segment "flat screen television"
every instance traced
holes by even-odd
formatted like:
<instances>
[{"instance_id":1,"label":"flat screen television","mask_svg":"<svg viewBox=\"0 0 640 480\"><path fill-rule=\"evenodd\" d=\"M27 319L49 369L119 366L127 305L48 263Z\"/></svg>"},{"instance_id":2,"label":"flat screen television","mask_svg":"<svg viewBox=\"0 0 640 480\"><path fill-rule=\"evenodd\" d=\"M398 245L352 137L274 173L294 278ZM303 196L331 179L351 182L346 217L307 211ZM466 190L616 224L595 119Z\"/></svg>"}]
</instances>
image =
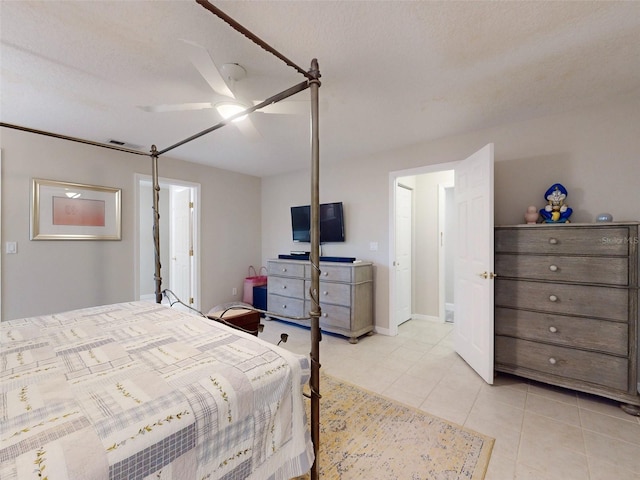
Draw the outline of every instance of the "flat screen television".
<instances>
[{"instance_id":1,"label":"flat screen television","mask_svg":"<svg viewBox=\"0 0 640 480\"><path fill-rule=\"evenodd\" d=\"M320 243L345 242L343 207L342 202L329 203L321 204L319 209L320 225ZM291 217L293 241L298 242L310 242L310 221L311 213L309 204L304 206L299 206L291 207Z\"/></svg>"}]
</instances>

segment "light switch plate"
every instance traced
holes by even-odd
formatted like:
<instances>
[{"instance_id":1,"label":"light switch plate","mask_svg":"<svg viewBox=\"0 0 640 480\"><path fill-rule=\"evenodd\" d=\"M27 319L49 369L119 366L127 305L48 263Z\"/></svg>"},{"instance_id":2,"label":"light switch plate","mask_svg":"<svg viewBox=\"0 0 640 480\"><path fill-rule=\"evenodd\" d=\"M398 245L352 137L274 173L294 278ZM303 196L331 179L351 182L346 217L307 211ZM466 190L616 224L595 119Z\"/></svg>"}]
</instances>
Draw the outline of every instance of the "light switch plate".
<instances>
[{"instance_id":1,"label":"light switch plate","mask_svg":"<svg viewBox=\"0 0 640 480\"><path fill-rule=\"evenodd\" d=\"M6 241L6 250L5 250L7 254L16 254L17 252L17 242L12 242L8 241L7 243Z\"/></svg>"}]
</instances>

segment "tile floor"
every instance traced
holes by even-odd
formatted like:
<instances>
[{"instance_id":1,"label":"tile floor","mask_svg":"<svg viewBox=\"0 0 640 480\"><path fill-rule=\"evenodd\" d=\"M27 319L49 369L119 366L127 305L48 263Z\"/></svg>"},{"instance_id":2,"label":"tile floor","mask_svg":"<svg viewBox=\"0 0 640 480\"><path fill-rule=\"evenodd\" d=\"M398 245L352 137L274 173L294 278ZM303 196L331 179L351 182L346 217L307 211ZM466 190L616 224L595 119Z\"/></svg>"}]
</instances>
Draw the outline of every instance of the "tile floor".
<instances>
[{"instance_id":1,"label":"tile floor","mask_svg":"<svg viewBox=\"0 0 640 480\"><path fill-rule=\"evenodd\" d=\"M364 337L354 346L344 338L324 333L320 349L320 361L324 372L487 435L496 439L486 480L623 480L640 479L640 418L628 415L618 408L617 403L597 397L549 386L508 375L498 375L493 386L488 385L452 350L452 324L440 324L422 320L411 320L400 326L398 336L392 337L376 334ZM259 338L277 344L281 333L289 334L288 341L280 345L288 350L307 355L310 350L308 329L275 320L263 320L265 327Z\"/></svg>"}]
</instances>

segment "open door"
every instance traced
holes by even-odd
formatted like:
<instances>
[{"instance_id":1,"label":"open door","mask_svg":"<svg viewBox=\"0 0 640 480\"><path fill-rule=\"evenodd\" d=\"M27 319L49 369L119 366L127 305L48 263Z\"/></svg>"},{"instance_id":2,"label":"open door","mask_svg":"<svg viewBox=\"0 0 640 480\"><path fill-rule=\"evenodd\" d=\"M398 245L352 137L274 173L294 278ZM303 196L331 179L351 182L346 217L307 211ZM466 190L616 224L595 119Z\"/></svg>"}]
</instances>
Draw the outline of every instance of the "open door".
<instances>
[{"instance_id":1,"label":"open door","mask_svg":"<svg viewBox=\"0 0 640 480\"><path fill-rule=\"evenodd\" d=\"M413 193L411 189L399 184L396 187L396 259L394 263L396 275L396 315L395 320L397 326L411 319L412 310L412 215Z\"/></svg>"},{"instance_id":2,"label":"open door","mask_svg":"<svg viewBox=\"0 0 640 480\"><path fill-rule=\"evenodd\" d=\"M457 225L454 268L455 327L454 340L455 350L488 384L493 384L494 368L494 231L494 193L493 189L494 145L489 144L455 166L455 207L457 218Z\"/></svg>"},{"instance_id":3,"label":"open door","mask_svg":"<svg viewBox=\"0 0 640 480\"><path fill-rule=\"evenodd\" d=\"M193 226L191 220L193 207L192 194L192 188L180 186L170 185L170 240L169 244L171 263L169 270L169 287L177 297L190 306L193 306L195 296L192 290L192 262L193 256L192 233Z\"/></svg>"}]
</instances>

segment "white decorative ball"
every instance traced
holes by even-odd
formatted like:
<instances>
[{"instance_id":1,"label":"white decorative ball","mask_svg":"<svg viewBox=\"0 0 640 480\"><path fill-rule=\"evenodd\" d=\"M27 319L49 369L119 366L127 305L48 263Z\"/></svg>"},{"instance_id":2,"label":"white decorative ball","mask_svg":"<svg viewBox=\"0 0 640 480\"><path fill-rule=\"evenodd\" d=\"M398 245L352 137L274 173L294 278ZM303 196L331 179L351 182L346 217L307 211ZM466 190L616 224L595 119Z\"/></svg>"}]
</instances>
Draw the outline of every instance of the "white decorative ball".
<instances>
[{"instance_id":1,"label":"white decorative ball","mask_svg":"<svg viewBox=\"0 0 640 480\"><path fill-rule=\"evenodd\" d=\"M613 220L613 216L609 213L600 213L602 214L598 214L596 218L596 222L612 222Z\"/></svg>"}]
</instances>

